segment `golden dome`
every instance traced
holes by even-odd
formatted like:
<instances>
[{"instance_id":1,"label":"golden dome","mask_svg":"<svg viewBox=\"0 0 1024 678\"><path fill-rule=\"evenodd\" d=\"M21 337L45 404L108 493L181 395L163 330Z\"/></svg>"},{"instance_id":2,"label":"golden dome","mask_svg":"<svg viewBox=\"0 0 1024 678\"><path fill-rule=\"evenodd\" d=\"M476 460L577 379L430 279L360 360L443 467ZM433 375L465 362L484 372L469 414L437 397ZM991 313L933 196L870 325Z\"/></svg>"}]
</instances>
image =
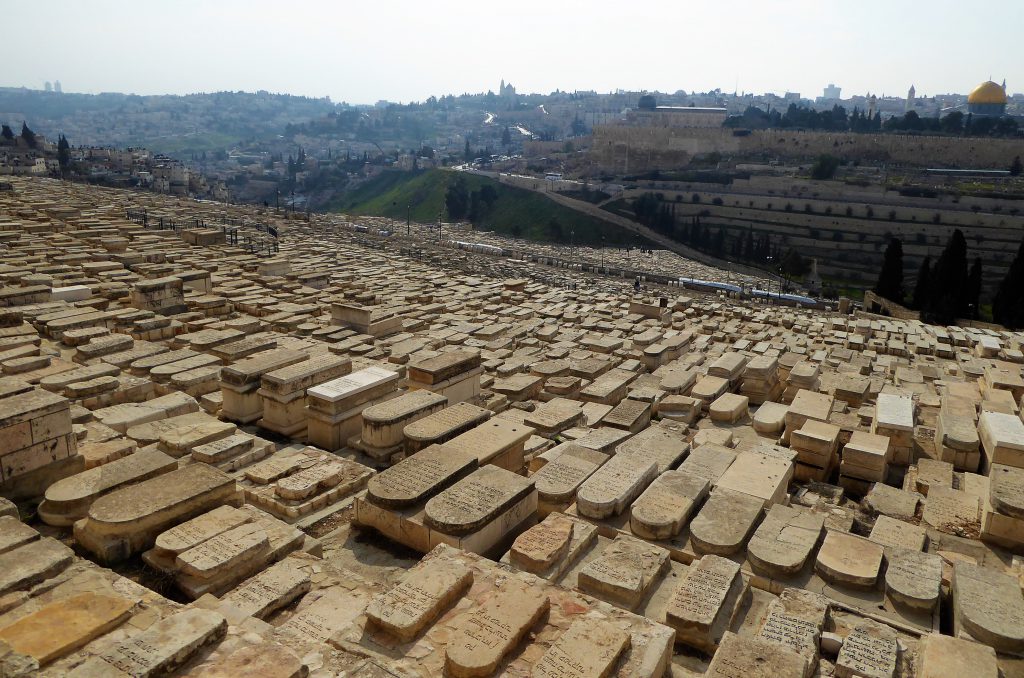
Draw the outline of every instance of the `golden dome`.
<instances>
[{"instance_id":1,"label":"golden dome","mask_svg":"<svg viewBox=\"0 0 1024 678\"><path fill-rule=\"evenodd\" d=\"M1002 86L992 81L986 81L972 90L968 96L968 104L1007 104L1007 99L1006 94Z\"/></svg>"}]
</instances>

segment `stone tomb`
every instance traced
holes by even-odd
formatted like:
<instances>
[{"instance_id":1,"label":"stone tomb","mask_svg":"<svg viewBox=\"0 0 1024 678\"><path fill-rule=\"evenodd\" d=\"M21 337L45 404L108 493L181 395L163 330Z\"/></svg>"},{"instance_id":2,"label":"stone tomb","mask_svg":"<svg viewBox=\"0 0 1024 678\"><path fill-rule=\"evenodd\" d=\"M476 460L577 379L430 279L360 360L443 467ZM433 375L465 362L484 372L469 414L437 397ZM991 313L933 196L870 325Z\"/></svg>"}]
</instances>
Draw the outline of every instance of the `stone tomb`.
<instances>
[{"instance_id":1,"label":"stone tomb","mask_svg":"<svg viewBox=\"0 0 1024 678\"><path fill-rule=\"evenodd\" d=\"M348 375L322 383L308 390L307 395L308 438L310 443L328 451L337 451L343 448L351 438L358 435L362 428L362 412L368 407L396 397L399 375L394 371L378 366L371 366Z\"/></svg>"},{"instance_id":2,"label":"stone tomb","mask_svg":"<svg viewBox=\"0 0 1024 678\"><path fill-rule=\"evenodd\" d=\"M284 435L291 436L305 431L307 417L305 396L308 389L351 372L351 359L332 355L322 355L263 374L258 392L263 400L263 416L258 422L260 426Z\"/></svg>"},{"instance_id":3,"label":"stone tomb","mask_svg":"<svg viewBox=\"0 0 1024 678\"><path fill-rule=\"evenodd\" d=\"M597 542L598 530L593 524L573 516L557 513L551 513L542 521L519 535L508 552L502 557L501 562L521 570L530 572L549 581L556 581L566 572Z\"/></svg>"},{"instance_id":4,"label":"stone tomb","mask_svg":"<svg viewBox=\"0 0 1024 678\"><path fill-rule=\"evenodd\" d=\"M896 631L886 625L865 619L849 633L844 641L835 665L834 675L838 678L893 678L897 666L899 651Z\"/></svg>"},{"instance_id":5,"label":"stone tomb","mask_svg":"<svg viewBox=\"0 0 1024 678\"><path fill-rule=\"evenodd\" d=\"M683 471L667 471L655 479L631 505L629 526L633 534L641 538L656 541L670 539L678 535L696 508L707 496L709 485L707 479L689 474Z\"/></svg>"},{"instance_id":6,"label":"stone tomb","mask_svg":"<svg viewBox=\"0 0 1024 678\"><path fill-rule=\"evenodd\" d=\"M539 511L541 518L552 512L562 512L576 500L576 494L580 485L607 461L609 455L571 443L563 443L545 453L550 461L532 476L537 488L539 499Z\"/></svg>"},{"instance_id":7,"label":"stone tomb","mask_svg":"<svg viewBox=\"0 0 1024 678\"><path fill-rule=\"evenodd\" d=\"M406 425L403 431L406 455L411 455L431 445L446 442L487 420L492 414L489 410L464 402L455 404Z\"/></svg>"},{"instance_id":8,"label":"stone tomb","mask_svg":"<svg viewBox=\"0 0 1024 678\"><path fill-rule=\"evenodd\" d=\"M800 507L777 504L770 508L764 520L754 533L747 545L748 560L756 573L773 578L791 576L802 570L821 538L825 518L824 514Z\"/></svg>"},{"instance_id":9,"label":"stone tomb","mask_svg":"<svg viewBox=\"0 0 1024 678\"><path fill-rule=\"evenodd\" d=\"M780 594L778 598L771 601L762 624L756 633L757 638L784 646L801 656L805 660L804 678L809 678L818 666L820 636L825 627L829 609L829 600L822 595L794 588L786 588Z\"/></svg>"},{"instance_id":10,"label":"stone tomb","mask_svg":"<svg viewBox=\"0 0 1024 678\"><path fill-rule=\"evenodd\" d=\"M958 562L954 565L952 582L954 635L989 645L999 652L1021 653L1024 649L1024 599L1017 578L994 569L967 562Z\"/></svg>"},{"instance_id":11,"label":"stone tomb","mask_svg":"<svg viewBox=\"0 0 1024 678\"><path fill-rule=\"evenodd\" d=\"M404 454L404 429L407 425L444 409L447 404L447 397L430 391L421 390L408 392L382 403L365 408L362 412L362 428L360 436L349 439L349 447L358 449L377 461L390 461L394 455Z\"/></svg>"},{"instance_id":12,"label":"stone tomb","mask_svg":"<svg viewBox=\"0 0 1024 678\"><path fill-rule=\"evenodd\" d=\"M473 583L473 573L469 568L458 563L442 563L435 560L419 563L404 576L399 584L374 598L367 607L366 614L369 622L404 641L412 640L441 613L462 596Z\"/></svg>"},{"instance_id":13,"label":"stone tomb","mask_svg":"<svg viewBox=\"0 0 1024 678\"><path fill-rule=\"evenodd\" d=\"M620 533L598 556L587 563L578 573L578 586L581 590L594 596L630 610L637 609L654 586L669 569L669 551L631 536Z\"/></svg>"},{"instance_id":14,"label":"stone tomb","mask_svg":"<svg viewBox=\"0 0 1024 678\"><path fill-rule=\"evenodd\" d=\"M480 465L493 465L517 473L525 467L525 443L535 433L533 428L509 420L495 417L488 420L443 444L445 448L454 452L474 454L477 458Z\"/></svg>"},{"instance_id":15,"label":"stone tomb","mask_svg":"<svg viewBox=\"0 0 1024 678\"><path fill-rule=\"evenodd\" d=\"M328 453L314 447L305 447L299 450L291 449L281 450L272 456L244 469L244 480L242 484L247 502L255 505L285 522L294 523L314 515L326 514L342 508L345 501L364 488L374 474L373 470L354 461Z\"/></svg>"},{"instance_id":16,"label":"stone tomb","mask_svg":"<svg viewBox=\"0 0 1024 678\"><path fill-rule=\"evenodd\" d=\"M671 596L666 613L666 623L676 630L676 642L685 644L708 653L713 653L730 625L748 589L747 584L741 574L739 565L725 558L713 555L706 555L691 565L684 578Z\"/></svg>"},{"instance_id":17,"label":"stone tomb","mask_svg":"<svg viewBox=\"0 0 1024 678\"><path fill-rule=\"evenodd\" d=\"M444 352L429 358L413 361L408 364L407 386L409 390L428 390L446 397L453 404L467 401L480 394L480 376L483 372L480 354L474 351L457 350Z\"/></svg>"},{"instance_id":18,"label":"stone tomb","mask_svg":"<svg viewBox=\"0 0 1024 678\"><path fill-rule=\"evenodd\" d=\"M70 401L55 393L40 389L27 390L15 389L7 392L0 400L0 493L12 500L29 499L42 495L46 487L54 481L81 470L84 464L77 450L76 438L72 431Z\"/></svg>"},{"instance_id":19,"label":"stone tomb","mask_svg":"<svg viewBox=\"0 0 1024 678\"><path fill-rule=\"evenodd\" d=\"M89 508L97 498L116 489L167 473L177 468L176 460L157 449L145 449L99 467L86 470L57 482L47 488L44 500L38 508L39 517L47 524L57 526L69 526L87 515Z\"/></svg>"},{"instance_id":20,"label":"stone tomb","mask_svg":"<svg viewBox=\"0 0 1024 678\"><path fill-rule=\"evenodd\" d=\"M223 504L240 505L242 498L234 479L219 470L205 464L193 464L123 488L97 498L90 507L87 516L74 524L74 536L79 545L88 550L102 563L113 563L123 560L152 546L157 536L171 527Z\"/></svg>"},{"instance_id":21,"label":"stone tomb","mask_svg":"<svg viewBox=\"0 0 1024 678\"><path fill-rule=\"evenodd\" d=\"M275 349L260 353L221 368L220 375L220 385L223 403L221 412L225 419L245 424L254 422L263 417L263 398L258 392L262 375L295 364L309 358L304 352L288 349Z\"/></svg>"},{"instance_id":22,"label":"stone tomb","mask_svg":"<svg viewBox=\"0 0 1024 678\"><path fill-rule=\"evenodd\" d=\"M142 554L144 561L157 571L174 577L178 586L188 597L195 599L205 594L222 595L275 561L302 547L305 537L304 533L276 519L255 507L246 505L239 509L223 506L179 525L157 537L154 548Z\"/></svg>"},{"instance_id":23,"label":"stone tomb","mask_svg":"<svg viewBox=\"0 0 1024 678\"><path fill-rule=\"evenodd\" d=\"M576 494L577 510L582 516L599 520L619 515L644 491L657 475L657 463L652 460L628 454L616 454L581 484Z\"/></svg>"}]
</instances>

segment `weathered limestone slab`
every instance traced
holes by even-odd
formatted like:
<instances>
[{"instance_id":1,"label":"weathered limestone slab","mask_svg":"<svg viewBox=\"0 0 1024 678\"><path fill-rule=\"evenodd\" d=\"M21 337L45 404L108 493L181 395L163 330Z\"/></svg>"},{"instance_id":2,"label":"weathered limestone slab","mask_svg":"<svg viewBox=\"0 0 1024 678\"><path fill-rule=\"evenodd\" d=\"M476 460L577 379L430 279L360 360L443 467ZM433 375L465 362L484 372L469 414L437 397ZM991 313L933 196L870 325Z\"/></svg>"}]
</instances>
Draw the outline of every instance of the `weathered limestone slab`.
<instances>
[{"instance_id":1,"label":"weathered limestone slab","mask_svg":"<svg viewBox=\"0 0 1024 678\"><path fill-rule=\"evenodd\" d=\"M911 608L930 611L938 604L943 574L943 562L940 556L910 549L896 548L886 553L887 566L885 576L886 593L894 601Z\"/></svg>"},{"instance_id":2,"label":"weathered limestone slab","mask_svg":"<svg viewBox=\"0 0 1024 678\"><path fill-rule=\"evenodd\" d=\"M657 475L657 462L650 460L645 460L634 455L617 454L596 471L580 485L576 495L577 509L581 515L597 519L601 519L620 514L641 494Z\"/></svg>"},{"instance_id":3,"label":"weathered limestone slab","mask_svg":"<svg viewBox=\"0 0 1024 678\"><path fill-rule=\"evenodd\" d=\"M755 497L726 489L715 489L690 524L690 538L698 552L725 556L741 551L763 515L764 502Z\"/></svg>"},{"instance_id":4,"label":"weathered limestone slab","mask_svg":"<svg viewBox=\"0 0 1024 678\"><path fill-rule=\"evenodd\" d=\"M896 631L887 626L866 619L847 635L837 658L834 674L837 678L893 678L896 670L899 651Z\"/></svg>"},{"instance_id":5,"label":"weathered limestone slab","mask_svg":"<svg viewBox=\"0 0 1024 678\"><path fill-rule=\"evenodd\" d=\"M536 493L533 481L495 466L483 466L428 501L425 508L425 521L431 527L449 535L463 535L480 529L528 496Z\"/></svg>"},{"instance_id":6,"label":"weathered limestone slab","mask_svg":"<svg viewBox=\"0 0 1024 678\"><path fill-rule=\"evenodd\" d=\"M726 630L705 675L716 678L766 678L797 677L803 675L805 670L805 659L798 654L774 642L755 637L744 637Z\"/></svg>"},{"instance_id":7,"label":"weathered limestone slab","mask_svg":"<svg viewBox=\"0 0 1024 678\"><path fill-rule=\"evenodd\" d=\"M980 504L979 497L952 488L936 487L931 490L925 504L922 516L922 522L940 531L952 534L966 534L978 528Z\"/></svg>"},{"instance_id":8,"label":"weathered limestone slab","mask_svg":"<svg viewBox=\"0 0 1024 678\"><path fill-rule=\"evenodd\" d=\"M158 552L176 556L222 533L252 521L253 517L249 512L230 506L220 506L208 512L177 525L161 533L155 540L154 547Z\"/></svg>"},{"instance_id":9,"label":"weathered limestone slab","mask_svg":"<svg viewBox=\"0 0 1024 678\"><path fill-rule=\"evenodd\" d=\"M873 587L878 576L883 554L883 548L868 539L836 530L826 530L826 537L818 553L815 566L818 573L829 582L860 587Z\"/></svg>"},{"instance_id":10,"label":"weathered limestone slab","mask_svg":"<svg viewBox=\"0 0 1024 678\"><path fill-rule=\"evenodd\" d=\"M793 462L753 452L740 453L715 483L715 488L732 490L762 499L766 508L785 501L788 488L793 476Z\"/></svg>"},{"instance_id":11,"label":"weathered limestone slab","mask_svg":"<svg viewBox=\"0 0 1024 678\"><path fill-rule=\"evenodd\" d=\"M307 389L311 387L348 374L351 370L351 359L332 355L320 355L305 361L298 362L272 371L263 373L261 377L261 387L267 394L281 396Z\"/></svg>"},{"instance_id":12,"label":"weathered limestone slab","mask_svg":"<svg viewBox=\"0 0 1024 678\"><path fill-rule=\"evenodd\" d=\"M706 443L694 449L679 467L679 470L691 475L705 478L713 485L717 482L738 456L736 451L714 443Z\"/></svg>"},{"instance_id":13,"label":"weathered limestone slab","mask_svg":"<svg viewBox=\"0 0 1024 678\"><path fill-rule=\"evenodd\" d=\"M730 624L747 586L741 574L739 564L715 555L706 555L692 565L670 598L666 612L666 623L676 630L676 641L709 653L714 652Z\"/></svg>"},{"instance_id":14,"label":"weathered limestone slab","mask_svg":"<svg viewBox=\"0 0 1024 678\"><path fill-rule=\"evenodd\" d=\"M466 591L473 584L473 573L467 567L451 563L441 564L434 560L419 564L407 573L399 584L388 591L375 597L366 608L366 613L370 621L404 641L410 641Z\"/></svg>"},{"instance_id":15,"label":"weathered limestone slab","mask_svg":"<svg viewBox=\"0 0 1024 678\"><path fill-rule=\"evenodd\" d=\"M825 518L824 514L798 507L776 504L770 508L764 520L754 533L747 546L747 555L755 571L771 577L782 577L799 572L820 540Z\"/></svg>"},{"instance_id":16,"label":"weathered limestone slab","mask_svg":"<svg viewBox=\"0 0 1024 678\"><path fill-rule=\"evenodd\" d=\"M294 653L277 643L264 642L259 644L246 646L219 660L213 665L204 665L201 669L203 678L235 678L242 676L249 678L304 678L308 673L308 668Z\"/></svg>"},{"instance_id":17,"label":"weathered limestone slab","mask_svg":"<svg viewBox=\"0 0 1024 678\"><path fill-rule=\"evenodd\" d=\"M58 600L43 607L0 630L0 641L7 643L14 651L34 657L43 666L70 653L118 626L128 619L136 601L129 599L89 592Z\"/></svg>"},{"instance_id":18,"label":"weathered limestone slab","mask_svg":"<svg viewBox=\"0 0 1024 678\"><path fill-rule=\"evenodd\" d=\"M199 412L199 406L194 398L186 394L178 392L171 393L142 403L134 403L115 405L94 411L95 418L105 425L123 434L127 432L128 428L170 417L174 417L190 413Z\"/></svg>"},{"instance_id":19,"label":"weathered limestone slab","mask_svg":"<svg viewBox=\"0 0 1024 678\"><path fill-rule=\"evenodd\" d=\"M756 633L757 638L785 646L800 655L806 662L804 672L805 678L813 674L818 664L820 636L824 628L829 608L829 600L822 595L794 588L785 588L777 599L770 601L763 623Z\"/></svg>"},{"instance_id":20,"label":"weathered limestone slab","mask_svg":"<svg viewBox=\"0 0 1024 678\"><path fill-rule=\"evenodd\" d=\"M226 634L228 625L223 616L213 611L200 609L186 609L155 623L146 630L116 644L76 668L68 675L72 678L98 678L102 676L119 675L114 671L141 678L145 678L167 672L186 662L205 644L218 640Z\"/></svg>"},{"instance_id":21,"label":"weathered limestone slab","mask_svg":"<svg viewBox=\"0 0 1024 678\"><path fill-rule=\"evenodd\" d=\"M517 473L524 465L523 451L526 442L534 432L533 428L504 419L492 418L444 443L444 447L455 452L474 454L478 459L480 465L494 465Z\"/></svg>"},{"instance_id":22,"label":"weathered limestone slab","mask_svg":"<svg viewBox=\"0 0 1024 678\"><path fill-rule=\"evenodd\" d=\"M161 450L178 459L188 453L195 447L231 436L237 428L234 423L221 421L203 412L190 413L137 425L128 429L127 435L142 445L158 443Z\"/></svg>"},{"instance_id":23,"label":"weathered limestone slab","mask_svg":"<svg viewBox=\"0 0 1024 678\"><path fill-rule=\"evenodd\" d=\"M881 514L876 521L869 536L871 540L885 547L920 551L924 550L926 538L926 531L924 527L916 525Z\"/></svg>"},{"instance_id":24,"label":"weathered limestone slab","mask_svg":"<svg viewBox=\"0 0 1024 678\"><path fill-rule=\"evenodd\" d=\"M50 537L29 542L0 554L0 595L27 588L59 574L71 564L74 558L73 551Z\"/></svg>"},{"instance_id":25,"label":"weathered limestone slab","mask_svg":"<svg viewBox=\"0 0 1024 678\"><path fill-rule=\"evenodd\" d=\"M781 403L771 402L764 402L757 409L752 419L752 427L759 433L767 435L776 434L782 432L785 426L785 417L789 407Z\"/></svg>"},{"instance_id":26,"label":"weathered limestone slab","mask_svg":"<svg viewBox=\"0 0 1024 678\"><path fill-rule=\"evenodd\" d=\"M591 618L584 618L578 620L553 643L533 667L533 675L539 678L603 678L610 675L619 657L630 646L630 635L621 629L610 623Z\"/></svg>"},{"instance_id":27,"label":"weathered limestone slab","mask_svg":"<svg viewBox=\"0 0 1024 678\"><path fill-rule=\"evenodd\" d=\"M897 489L882 483L875 483L865 499L865 503L872 511L901 520L913 518L921 498L918 494Z\"/></svg>"},{"instance_id":28,"label":"weathered limestone slab","mask_svg":"<svg viewBox=\"0 0 1024 678\"><path fill-rule=\"evenodd\" d=\"M90 469L56 482L46 490L45 498L38 511L41 519L48 524L58 526L67 526L87 515L89 508L97 498L118 488L155 477L176 469L178 465L174 459L159 450L149 449L139 451L99 467Z\"/></svg>"},{"instance_id":29,"label":"weathered limestone slab","mask_svg":"<svg viewBox=\"0 0 1024 678\"><path fill-rule=\"evenodd\" d=\"M978 678L999 678L999 668L995 652L992 647L945 635L931 633L922 636L918 653L918 678L958 678L969 675Z\"/></svg>"},{"instance_id":30,"label":"weathered limestone slab","mask_svg":"<svg viewBox=\"0 0 1024 678\"><path fill-rule=\"evenodd\" d=\"M175 565L184 574L202 579L211 579L240 565L247 560L254 559L271 548L267 533L259 526L254 524L244 524L237 527L224 531L177 555Z\"/></svg>"},{"instance_id":31,"label":"weathered limestone slab","mask_svg":"<svg viewBox=\"0 0 1024 678\"><path fill-rule=\"evenodd\" d=\"M102 562L107 563L120 561L151 546L158 535L176 524L224 504L239 501L235 480L219 470L206 464L192 464L140 483L116 490L97 499L91 506L87 517L75 523L74 534L79 544L90 551Z\"/></svg>"},{"instance_id":32,"label":"weathered limestone slab","mask_svg":"<svg viewBox=\"0 0 1024 678\"><path fill-rule=\"evenodd\" d=\"M386 402L368 407L362 411L363 422L361 440L363 444L379 448L389 448L403 444L404 438L403 428L408 424L440 411L447 403L447 398L442 395L422 390L408 392Z\"/></svg>"},{"instance_id":33,"label":"weathered limestone slab","mask_svg":"<svg viewBox=\"0 0 1024 678\"><path fill-rule=\"evenodd\" d=\"M509 555L510 562L519 568L537 574L543 573L555 563L565 557L572 542L575 522L559 513L551 513L543 521L520 534L513 543Z\"/></svg>"},{"instance_id":34,"label":"weathered limestone slab","mask_svg":"<svg viewBox=\"0 0 1024 678\"><path fill-rule=\"evenodd\" d=\"M581 590L629 609L635 609L642 602L656 582L669 567L669 551L621 533L604 550L599 556L585 565L578 575L578 585Z\"/></svg>"},{"instance_id":35,"label":"weathered limestone slab","mask_svg":"<svg viewBox=\"0 0 1024 678\"><path fill-rule=\"evenodd\" d=\"M286 606L310 590L311 582L309 575L292 563L288 558L264 570L232 590L221 599L223 603L242 614L263 619L279 609Z\"/></svg>"},{"instance_id":36,"label":"weathered limestone slab","mask_svg":"<svg viewBox=\"0 0 1024 678\"><path fill-rule=\"evenodd\" d=\"M676 432L660 425L655 425L647 428L627 440L616 448L616 455L630 455L641 460L654 460L657 464L657 472L660 474L669 469L675 468L686 455L690 447L688 443Z\"/></svg>"},{"instance_id":37,"label":"weathered limestone slab","mask_svg":"<svg viewBox=\"0 0 1024 678\"><path fill-rule=\"evenodd\" d=\"M536 485L542 512L566 508L574 501L579 486L608 460L608 455L571 443L564 443L557 447L562 448L561 453L532 476Z\"/></svg>"},{"instance_id":38,"label":"weathered limestone slab","mask_svg":"<svg viewBox=\"0 0 1024 678\"><path fill-rule=\"evenodd\" d=\"M438 445L434 445L381 472L370 479L367 486L367 496L370 501L380 506L398 509L419 504L429 499L463 478L477 468L476 456L459 454Z\"/></svg>"},{"instance_id":39,"label":"weathered limestone slab","mask_svg":"<svg viewBox=\"0 0 1024 678\"><path fill-rule=\"evenodd\" d=\"M984 411L980 417L978 429L986 464L1003 464L1019 468L1024 468L1024 421L1015 415L1000 412Z\"/></svg>"},{"instance_id":40,"label":"weathered limestone slab","mask_svg":"<svg viewBox=\"0 0 1024 678\"><path fill-rule=\"evenodd\" d=\"M492 675L503 658L515 648L523 637L549 608L549 597L544 592L517 582L509 582L478 607L459 618L445 651L445 670L457 678L472 678Z\"/></svg>"},{"instance_id":41,"label":"weathered limestone slab","mask_svg":"<svg viewBox=\"0 0 1024 678\"><path fill-rule=\"evenodd\" d=\"M4 515L0 516L0 553L5 553L9 551L39 538L39 533L33 528L20 521L15 510L15 515Z\"/></svg>"},{"instance_id":42,"label":"weathered limestone slab","mask_svg":"<svg viewBox=\"0 0 1024 678\"><path fill-rule=\"evenodd\" d=\"M954 628L955 636L972 639L990 646L999 652L1011 652L1020 653L1024 648L1024 599L1017 578L993 569L968 562L957 562L954 566L952 583Z\"/></svg>"},{"instance_id":43,"label":"weathered limestone slab","mask_svg":"<svg viewBox=\"0 0 1024 678\"><path fill-rule=\"evenodd\" d=\"M679 534L695 508L707 495L709 486L707 479L689 474L683 471L667 471L655 479L633 503L630 509L630 530L637 536L645 539L656 540L669 539Z\"/></svg>"},{"instance_id":44,"label":"weathered limestone slab","mask_svg":"<svg viewBox=\"0 0 1024 678\"><path fill-rule=\"evenodd\" d=\"M406 425L403 431L406 455L411 455L431 445L445 442L486 421L492 415L489 410L467 403L458 403Z\"/></svg>"}]
</instances>

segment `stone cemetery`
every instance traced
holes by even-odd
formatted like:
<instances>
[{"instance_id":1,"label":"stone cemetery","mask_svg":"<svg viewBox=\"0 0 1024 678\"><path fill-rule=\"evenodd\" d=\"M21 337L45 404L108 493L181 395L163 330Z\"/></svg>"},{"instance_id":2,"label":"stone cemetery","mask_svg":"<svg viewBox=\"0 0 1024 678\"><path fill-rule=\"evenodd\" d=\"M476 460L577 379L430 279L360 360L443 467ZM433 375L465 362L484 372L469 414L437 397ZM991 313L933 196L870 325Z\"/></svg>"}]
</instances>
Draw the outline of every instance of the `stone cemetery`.
<instances>
[{"instance_id":1,"label":"stone cemetery","mask_svg":"<svg viewBox=\"0 0 1024 678\"><path fill-rule=\"evenodd\" d=\"M296 214L15 176L0 197L0 483L0 676L411 676L925 678L1024 676L1024 335L989 326L939 327L855 311L775 305L742 294L688 290L685 278L758 282L665 254L637 290L620 257L602 272L573 263L558 247L506 240L451 224L384 235L387 219ZM501 254L463 246L475 239L504 243Z\"/></svg>"}]
</instances>

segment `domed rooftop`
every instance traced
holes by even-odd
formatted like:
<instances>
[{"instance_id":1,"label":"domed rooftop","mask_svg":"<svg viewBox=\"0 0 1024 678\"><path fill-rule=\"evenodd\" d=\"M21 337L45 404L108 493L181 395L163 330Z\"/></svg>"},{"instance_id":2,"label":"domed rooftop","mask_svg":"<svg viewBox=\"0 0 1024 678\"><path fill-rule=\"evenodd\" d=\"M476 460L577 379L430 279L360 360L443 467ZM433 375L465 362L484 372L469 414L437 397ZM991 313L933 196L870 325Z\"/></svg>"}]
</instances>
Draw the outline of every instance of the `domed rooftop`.
<instances>
[{"instance_id":1,"label":"domed rooftop","mask_svg":"<svg viewBox=\"0 0 1024 678\"><path fill-rule=\"evenodd\" d=\"M976 87L968 96L968 104L1007 104L1007 99L1006 94L1002 86L992 81L986 81Z\"/></svg>"}]
</instances>

